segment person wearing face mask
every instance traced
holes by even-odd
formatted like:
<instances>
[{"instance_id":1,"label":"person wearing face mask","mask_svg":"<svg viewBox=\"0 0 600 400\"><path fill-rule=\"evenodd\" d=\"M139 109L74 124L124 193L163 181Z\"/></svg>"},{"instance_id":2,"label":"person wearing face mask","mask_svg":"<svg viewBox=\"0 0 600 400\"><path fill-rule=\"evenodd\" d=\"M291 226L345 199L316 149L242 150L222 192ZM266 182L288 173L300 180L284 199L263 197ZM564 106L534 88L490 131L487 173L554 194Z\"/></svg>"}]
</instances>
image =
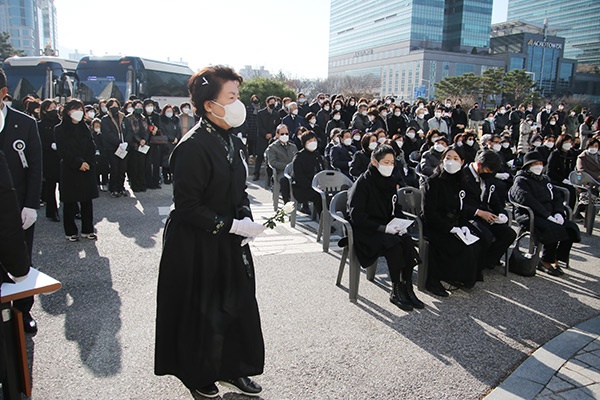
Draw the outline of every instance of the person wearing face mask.
<instances>
[{"instance_id":1,"label":"person wearing face mask","mask_svg":"<svg viewBox=\"0 0 600 400\"><path fill-rule=\"evenodd\" d=\"M423 154L434 146L436 142L440 137L440 132L435 129L431 129L427 134L423 143L423 144L419 150L420 156L419 158L421 158Z\"/></svg>"},{"instance_id":2,"label":"person wearing face mask","mask_svg":"<svg viewBox=\"0 0 600 400\"><path fill-rule=\"evenodd\" d=\"M514 164L515 155L511 146L512 142L512 137L510 132L504 132L501 138L501 148L499 153L505 166L502 170L502 172L506 171L507 172L511 169L508 167L507 163Z\"/></svg>"},{"instance_id":3,"label":"person wearing face mask","mask_svg":"<svg viewBox=\"0 0 600 400\"><path fill-rule=\"evenodd\" d=\"M26 114L30 116L36 120L37 122L40 118L40 107L41 103L39 99L32 99L26 103Z\"/></svg>"},{"instance_id":4,"label":"person wearing face mask","mask_svg":"<svg viewBox=\"0 0 600 400\"><path fill-rule=\"evenodd\" d=\"M106 100L100 100L98 104L97 110L98 112L98 118L102 119L104 116L108 115L108 111L107 102Z\"/></svg>"},{"instance_id":5,"label":"person wearing face mask","mask_svg":"<svg viewBox=\"0 0 600 400\"><path fill-rule=\"evenodd\" d=\"M125 115L120 111L120 102L116 99L112 98L107 101L106 106L110 112L101 119L101 128L103 135L106 150L110 157L110 174L109 189L111 196L115 198L126 195L124 184L127 165L127 160L128 152L123 158L117 155L118 149L120 148L127 151L128 143L131 139L130 134L126 128Z\"/></svg>"},{"instance_id":6,"label":"person wearing face mask","mask_svg":"<svg viewBox=\"0 0 600 400\"><path fill-rule=\"evenodd\" d=\"M84 105L79 99L73 99L66 103L63 109L61 123L55 127L55 136L58 153L61 159L60 197L63 204L63 222L66 239L70 242L80 241L79 233L75 220L75 215L80 208L81 220L81 237L85 239L96 240L98 236L94 233L93 214L93 205L92 200L99 196L95 168L96 147L88 126L83 122L84 112Z\"/></svg>"},{"instance_id":7,"label":"person wearing face mask","mask_svg":"<svg viewBox=\"0 0 600 400\"><path fill-rule=\"evenodd\" d=\"M428 122L428 118L426 118L426 114L427 109L423 107L415 109L415 117L409 123L409 127L413 127L418 135L422 138L424 137L426 133L430 131Z\"/></svg>"},{"instance_id":8,"label":"person wearing face mask","mask_svg":"<svg viewBox=\"0 0 600 400\"><path fill-rule=\"evenodd\" d=\"M505 106L501 105L498 110L494 117L494 131L493 133L497 135L501 135L504 130L509 130L510 126L510 121L509 117L510 115Z\"/></svg>"},{"instance_id":9,"label":"person wearing face mask","mask_svg":"<svg viewBox=\"0 0 600 400\"><path fill-rule=\"evenodd\" d=\"M402 107L398 105L393 108L393 114L389 117L387 121L389 130L389 135L392 136L397 134L404 135L406 128L406 121L402 113Z\"/></svg>"},{"instance_id":10,"label":"person wearing face mask","mask_svg":"<svg viewBox=\"0 0 600 400\"><path fill-rule=\"evenodd\" d=\"M553 150L555 146L555 137L553 136L547 136L543 138L542 145L537 147L535 147L535 151L539 152L542 157L542 158L546 164L550 154Z\"/></svg>"},{"instance_id":11,"label":"person wearing face mask","mask_svg":"<svg viewBox=\"0 0 600 400\"><path fill-rule=\"evenodd\" d=\"M565 117L565 133L570 135L574 137L578 132L579 123L577 114L575 110L571 109L567 115Z\"/></svg>"},{"instance_id":12,"label":"person wearing face mask","mask_svg":"<svg viewBox=\"0 0 600 400\"><path fill-rule=\"evenodd\" d=\"M351 122L349 126L350 129L357 129L363 132L365 132L369 124L369 120L367 115L368 107L366 103L360 103L357 110L352 117Z\"/></svg>"},{"instance_id":13,"label":"person wearing face mask","mask_svg":"<svg viewBox=\"0 0 600 400\"><path fill-rule=\"evenodd\" d=\"M331 154L334 147L341 143L341 129L336 128L332 130L330 136L329 141L326 146L324 152L324 157L326 164L327 169L334 169L332 166Z\"/></svg>"},{"instance_id":14,"label":"person wearing face mask","mask_svg":"<svg viewBox=\"0 0 600 400\"><path fill-rule=\"evenodd\" d=\"M317 124L316 114L310 112L306 114L307 129L313 132L317 138L318 142L318 151L322 156L329 141L329 136L325 133L324 129Z\"/></svg>"},{"instance_id":15,"label":"person wearing face mask","mask_svg":"<svg viewBox=\"0 0 600 400\"><path fill-rule=\"evenodd\" d=\"M477 141L477 136L475 132L467 130L464 135L462 150L465 161L465 163L470 163L474 161L476 156L480 149L479 143Z\"/></svg>"},{"instance_id":16,"label":"person wearing face mask","mask_svg":"<svg viewBox=\"0 0 600 400\"><path fill-rule=\"evenodd\" d=\"M569 174L575 169L577 157L572 148L573 138L569 135L563 134L557 137L555 148L549 155L547 164L546 173L553 185L565 188L570 192L569 206L573 209L575 213L574 217L578 219L580 216L579 211L574 209L576 198L576 193L575 189L570 183L569 178Z\"/></svg>"},{"instance_id":17,"label":"person wearing face mask","mask_svg":"<svg viewBox=\"0 0 600 400\"><path fill-rule=\"evenodd\" d=\"M273 178L280 182L280 190L284 203L290 202L290 190L288 181L284 174L285 167L294 160L293 159L298 150L296 146L291 141L289 130L286 125L282 124L276 128L276 140L267 149L266 153L267 155L268 165L275 170Z\"/></svg>"},{"instance_id":18,"label":"person wearing face mask","mask_svg":"<svg viewBox=\"0 0 600 400\"><path fill-rule=\"evenodd\" d=\"M447 122L443 118L444 108L440 106L437 106L434 112L434 116L427 121L428 123L429 129L437 129L440 133L448 135L449 134L449 130Z\"/></svg>"},{"instance_id":19,"label":"person wearing face mask","mask_svg":"<svg viewBox=\"0 0 600 400\"><path fill-rule=\"evenodd\" d=\"M382 129L383 128L383 124L380 118L379 117L379 112L377 108L373 107L372 107L368 110L367 115L368 123L367 125L366 132L374 132L378 129Z\"/></svg>"},{"instance_id":20,"label":"person wearing face mask","mask_svg":"<svg viewBox=\"0 0 600 400\"><path fill-rule=\"evenodd\" d=\"M342 114L341 110L333 110L331 114L331 118L332 119L327 122L325 130L326 134L330 134L331 132L334 128L338 128L345 131L346 127L344 122L342 119Z\"/></svg>"},{"instance_id":21,"label":"person wearing face mask","mask_svg":"<svg viewBox=\"0 0 600 400\"><path fill-rule=\"evenodd\" d=\"M484 121L482 125L482 134L485 135L494 135L496 130L495 124L494 113L492 112L488 112Z\"/></svg>"},{"instance_id":22,"label":"person wearing face mask","mask_svg":"<svg viewBox=\"0 0 600 400\"><path fill-rule=\"evenodd\" d=\"M449 145L450 144L447 138L443 136L438 136L431 148L423 153L418 169L419 173L427 177L432 175L437 167L440 165L440 161L444 152ZM432 141L433 139L436 137L432 137Z\"/></svg>"},{"instance_id":23,"label":"person wearing face mask","mask_svg":"<svg viewBox=\"0 0 600 400\"><path fill-rule=\"evenodd\" d=\"M171 184L173 177L169 167L168 160L174 148L181 138L183 133L180 130L179 118L174 115L173 108L168 104L166 104L161 111L159 122L159 128L163 135L166 135L167 139L167 143L164 147L161 163L162 163L162 175L164 184Z\"/></svg>"},{"instance_id":24,"label":"person wearing face mask","mask_svg":"<svg viewBox=\"0 0 600 400\"><path fill-rule=\"evenodd\" d=\"M560 135L562 131L557 122L557 116L555 115L551 115L548 119L548 120L546 124L543 128L542 133L543 136L553 136L557 137Z\"/></svg>"},{"instance_id":25,"label":"person wearing face mask","mask_svg":"<svg viewBox=\"0 0 600 400\"><path fill-rule=\"evenodd\" d=\"M376 135L372 133L365 133L359 142L360 150L356 151L353 156L349 171L351 176L356 179L363 173L366 171L370 163L371 155L373 151L379 146Z\"/></svg>"},{"instance_id":26,"label":"person wearing face mask","mask_svg":"<svg viewBox=\"0 0 600 400\"><path fill-rule=\"evenodd\" d=\"M588 174L597 181L600 181L600 156L599 152L600 146L600 142L597 138L593 138L588 141L586 149L577 157L576 170L580 172L584 172ZM589 204L588 192L581 191L579 194L579 203L583 205ZM592 187L593 202L598 204L598 186Z\"/></svg>"},{"instance_id":27,"label":"person wearing face mask","mask_svg":"<svg viewBox=\"0 0 600 400\"><path fill-rule=\"evenodd\" d=\"M410 186L415 188L419 188L419 180L414 168L412 168L406 160L406 156L404 152L404 145L405 137L399 134L393 135L389 144L395 152L395 165L394 176L399 187L403 187Z\"/></svg>"},{"instance_id":28,"label":"person wearing face mask","mask_svg":"<svg viewBox=\"0 0 600 400\"><path fill-rule=\"evenodd\" d=\"M127 173L132 191L137 192L145 192L147 188L146 175L146 154L137 150L141 147L147 145L150 135L150 133L144 111L143 103L140 99L132 101L133 112L125 117L126 136L130 139L128 148L131 150L127 156Z\"/></svg>"},{"instance_id":29,"label":"person wearing face mask","mask_svg":"<svg viewBox=\"0 0 600 400\"><path fill-rule=\"evenodd\" d=\"M344 105L344 114L343 118L345 123L346 123L346 126L350 127L354 114L356 113L358 108L357 105L358 104L355 97L351 97L346 100L346 101Z\"/></svg>"},{"instance_id":30,"label":"person wearing face mask","mask_svg":"<svg viewBox=\"0 0 600 400\"><path fill-rule=\"evenodd\" d=\"M322 127L326 127L327 124L331 118L331 115L332 109L330 100L325 99L321 105L321 109L317 112L316 116L317 120L317 124Z\"/></svg>"},{"instance_id":31,"label":"person wearing face mask","mask_svg":"<svg viewBox=\"0 0 600 400\"><path fill-rule=\"evenodd\" d=\"M466 194L463 188L463 173L464 157L461 148L452 147L445 150L435 171L425 182L422 188L423 198L422 202L423 206L422 211L424 234L429 242L429 264L426 282L426 290L437 296L445 297L449 295L440 281L449 282L456 286L473 287L477 281L482 279L481 270L481 241L467 245L453 233L457 228L462 231L467 229L471 232L475 232L475 228L470 224L469 220L473 219L473 212L465 209L464 199Z\"/></svg>"},{"instance_id":32,"label":"person wearing face mask","mask_svg":"<svg viewBox=\"0 0 600 400\"><path fill-rule=\"evenodd\" d=\"M551 114L552 114L552 105L549 101L542 110L540 110L537 115L536 120L538 126L543 128L544 127L545 127Z\"/></svg>"},{"instance_id":33,"label":"person wearing face mask","mask_svg":"<svg viewBox=\"0 0 600 400\"><path fill-rule=\"evenodd\" d=\"M248 243L264 231L266 227L253 221L246 187L247 165L245 158L245 146L236 134L245 121L246 108L239 98L239 86L244 79L230 68L223 66L209 66L194 74L189 81L189 89L193 105L200 120L195 129L187 133L177 145L170 160L173 177L173 191L174 207L166 223L157 289L155 358L154 371L156 375L174 375L188 388L194 397L219 397L219 388L216 383L249 395L258 395L263 389L249 377L262 374L264 367L264 343L255 292L255 271L251 252Z\"/></svg>"},{"instance_id":34,"label":"person wearing face mask","mask_svg":"<svg viewBox=\"0 0 600 400\"><path fill-rule=\"evenodd\" d=\"M186 133L193 128L197 121L190 103L185 102L180 104L180 108L181 112L179 116L179 129L183 137ZM256 120L255 118L254 131L254 144L256 140ZM248 130L251 134L250 124ZM251 135L248 136L250 142Z\"/></svg>"},{"instance_id":35,"label":"person wearing face mask","mask_svg":"<svg viewBox=\"0 0 600 400\"><path fill-rule=\"evenodd\" d=\"M451 122L452 120L451 133L452 137L458 134L464 133L465 129L467 129L468 125L468 118L460 103L457 103L451 110Z\"/></svg>"},{"instance_id":36,"label":"person wearing face mask","mask_svg":"<svg viewBox=\"0 0 600 400\"><path fill-rule=\"evenodd\" d=\"M253 158L256 156L257 124L257 116L260 109L260 98L255 94L251 94L249 103L246 107L246 112L247 116L246 121L242 128L242 137L245 138L248 151L248 155ZM186 130L181 130L183 136L190 129ZM183 119L183 115L178 117Z\"/></svg>"},{"instance_id":37,"label":"person wearing face mask","mask_svg":"<svg viewBox=\"0 0 600 400\"><path fill-rule=\"evenodd\" d=\"M295 135L299 128L302 127L308 128L308 124L306 120L303 116L299 115L299 110L298 106L296 102L290 102L288 105L289 114L283 118L281 123L287 126L289 132ZM295 140L295 136L291 138Z\"/></svg>"},{"instance_id":38,"label":"person wearing face mask","mask_svg":"<svg viewBox=\"0 0 600 400\"><path fill-rule=\"evenodd\" d=\"M417 135L416 130L413 126L408 126L404 137L404 141L403 150L405 155L405 159L407 163L413 166L415 165L410 159L410 155L414 152L418 153L422 145L423 145L424 139Z\"/></svg>"},{"instance_id":39,"label":"person wearing face mask","mask_svg":"<svg viewBox=\"0 0 600 400\"><path fill-rule=\"evenodd\" d=\"M57 110L57 103L53 100L47 99L42 102L40 108L40 121L38 121L38 129L42 145L43 175L44 183L42 189L45 192L44 197L46 204L46 217L52 221L59 222L58 205L56 199L56 191L60 178L60 157L58 154L54 134L54 127L60 123L60 119Z\"/></svg>"},{"instance_id":40,"label":"person wearing face mask","mask_svg":"<svg viewBox=\"0 0 600 400\"><path fill-rule=\"evenodd\" d=\"M317 136L311 131L310 131L301 136L302 149L296 153L293 159L294 182L292 184L295 199L303 205L300 211L307 214L311 214L308 205L309 202L313 203L316 214L320 216L322 209L322 203L320 195L312 187L312 180L317 173L325 169L325 160L318 150L319 145Z\"/></svg>"},{"instance_id":41,"label":"person wearing face mask","mask_svg":"<svg viewBox=\"0 0 600 400\"><path fill-rule=\"evenodd\" d=\"M394 227L393 222L394 218L406 219L400 205L396 203L397 191L396 181L393 176L395 157L393 149L387 145L383 145L372 151L370 163L366 172L362 174L348 192L348 202L349 218L354 234L354 250L361 266L366 268L376 262L379 257L385 257L392 286L389 299L391 303L405 311L411 311L415 308L422 309L425 305L415 295L412 283L413 267L421 262L412 241L405 228L401 230Z\"/></svg>"},{"instance_id":42,"label":"person wearing face mask","mask_svg":"<svg viewBox=\"0 0 600 400\"><path fill-rule=\"evenodd\" d=\"M109 173L110 172L109 159L105 148L104 139L101 129L101 120L95 117L91 122L90 127L90 131L96 146L96 158L95 156L96 166L97 184L100 191L104 192L108 191Z\"/></svg>"},{"instance_id":43,"label":"person wearing face mask","mask_svg":"<svg viewBox=\"0 0 600 400\"><path fill-rule=\"evenodd\" d=\"M349 125L352 115L347 113L345 104L342 96L338 95L332 103L332 112L338 110L336 111L340 111L341 115L341 121L343 121L346 127L349 126Z\"/></svg>"},{"instance_id":44,"label":"person wearing face mask","mask_svg":"<svg viewBox=\"0 0 600 400\"><path fill-rule=\"evenodd\" d=\"M146 181L148 189L161 189L161 168L163 164L163 159L167 149L168 139L166 135L160 128L160 114L156 112L156 108L153 100L148 98L143 101L144 113L150 134L148 142L150 148L146 155Z\"/></svg>"},{"instance_id":45,"label":"person wearing face mask","mask_svg":"<svg viewBox=\"0 0 600 400\"><path fill-rule=\"evenodd\" d=\"M534 136L534 132L533 125L534 119L532 114L528 114L522 121L519 127L519 139L517 145L517 158L518 162L517 166L521 166L523 158L526 153L531 150L532 136Z\"/></svg>"},{"instance_id":46,"label":"person wearing face mask","mask_svg":"<svg viewBox=\"0 0 600 400\"><path fill-rule=\"evenodd\" d=\"M297 96L298 111L298 115L303 117L304 119L308 113L312 111L311 110L306 97L304 93L300 92Z\"/></svg>"},{"instance_id":47,"label":"person wearing face mask","mask_svg":"<svg viewBox=\"0 0 600 400\"><path fill-rule=\"evenodd\" d=\"M266 100L266 106L257 113L257 135L256 156L253 177L253 181L258 181L260 178L260 173L263 161L264 161L264 154L268 146L270 140L274 137L276 128L280 122L279 113L275 110L276 96L269 96Z\"/></svg>"},{"instance_id":48,"label":"person wearing face mask","mask_svg":"<svg viewBox=\"0 0 600 400\"><path fill-rule=\"evenodd\" d=\"M331 152L331 163L332 167L338 170L351 179L353 179L350 173L350 168L353 158L353 157L357 150L352 144L352 133L348 130L343 130L340 139L340 143L332 147Z\"/></svg>"},{"instance_id":49,"label":"person wearing face mask","mask_svg":"<svg viewBox=\"0 0 600 400\"><path fill-rule=\"evenodd\" d=\"M475 161L467 165L464 169L464 176L463 185L466 195L464 199L464 211L473 216L473 224L477 229L476 235L480 237L482 244L482 267L492 269L496 266L501 265L501 258L516 238L516 233L508 224L508 214L505 208L507 197L507 187L503 182L494 177L500 170L503 161L497 153L488 150L484 150L477 154Z\"/></svg>"},{"instance_id":50,"label":"person wearing face mask","mask_svg":"<svg viewBox=\"0 0 600 400\"><path fill-rule=\"evenodd\" d=\"M510 112L509 117L510 124L511 130L511 144L517 144L519 140L520 136L520 126L525 120L526 115L525 114L526 105L522 102L518 107L518 108Z\"/></svg>"},{"instance_id":51,"label":"person wearing face mask","mask_svg":"<svg viewBox=\"0 0 600 400\"><path fill-rule=\"evenodd\" d=\"M480 108L478 103L474 103L473 107L468 111L469 127L471 129L476 129L476 131L483 122L484 118L484 112L485 111Z\"/></svg>"},{"instance_id":52,"label":"person wearing face mask","mask_svg":"<svg viewBox=\"0 0 600 400\"><path fill-rule=\"evenodd\" d=\"M92 105L87 105L86 104L84 112L85 110L84 120L87 125L90 126L93 119L95 118L96 114L96 113Z\"/></svg>"},{"instance_id":53,"label":"person wearing face mask","mask_svg":"<svg viewBox=\"0 0 600 400\"><path fill-rule=\"evenodd\" d=\"M542 255L538 270L554 276L559 276L564 273L558 263L559 261L566 262L569 258L572 243L580 241L580 231L576 224L568 219L564 210L562 194L554 188L548 177L542 173L544 166L544 162L538 151L533 151L526 154L524 158L523 168L517 173L514 184L510 190L510 196L515 201L532 209L534 216L534 226L535 234L543 245ZM516 221L524 228L529 229L529 212L520 208L516 208Z\"/></svg>"}]
</instances>

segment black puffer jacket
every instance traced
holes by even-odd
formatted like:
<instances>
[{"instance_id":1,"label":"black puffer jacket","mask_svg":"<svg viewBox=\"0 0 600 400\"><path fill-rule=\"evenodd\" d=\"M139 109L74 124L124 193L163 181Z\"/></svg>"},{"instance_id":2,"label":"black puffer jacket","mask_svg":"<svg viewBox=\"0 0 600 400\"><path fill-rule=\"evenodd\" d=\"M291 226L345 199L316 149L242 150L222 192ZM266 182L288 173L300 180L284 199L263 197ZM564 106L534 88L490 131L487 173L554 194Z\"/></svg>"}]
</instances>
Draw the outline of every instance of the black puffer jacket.
<instances>
[{"instance_id":1,"label":"black puffer jacket","mask_svg":"<svg viewBox=\"0 0 600 400\"><path fill-rule=\"evenodd\" d=\"M533 211L535 216L546 219L550 216L559 213L564 216L563 197L561 193L556 190L546 175L536 175L527 170L522 170L517 173L514 183L509 192L511 198L520 204L530 207ZM516 220L522 224L529 224L529 215L524 209L517 209L516 213L517 215Z\"/></svg>"}]
</instances>

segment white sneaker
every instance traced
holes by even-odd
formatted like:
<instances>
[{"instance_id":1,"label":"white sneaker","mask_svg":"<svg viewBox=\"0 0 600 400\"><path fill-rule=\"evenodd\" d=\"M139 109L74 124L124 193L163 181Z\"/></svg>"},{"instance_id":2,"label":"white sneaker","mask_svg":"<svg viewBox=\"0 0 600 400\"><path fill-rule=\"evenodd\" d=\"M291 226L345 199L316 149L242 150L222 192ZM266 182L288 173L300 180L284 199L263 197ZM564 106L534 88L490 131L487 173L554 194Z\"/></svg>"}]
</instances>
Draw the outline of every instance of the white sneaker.
<instances>
[{"instance_id":1,"label":"white sneaker","mask_svg":"<svg viewBox=\"0 0 600 400\"><path fill-rule=\"evenodd\" d=\"M95 233L83 234L82 232L81 236L82 238L86 238L90 240L97 240L98 238L96 234Z\"/></svg>"}]
</instances>

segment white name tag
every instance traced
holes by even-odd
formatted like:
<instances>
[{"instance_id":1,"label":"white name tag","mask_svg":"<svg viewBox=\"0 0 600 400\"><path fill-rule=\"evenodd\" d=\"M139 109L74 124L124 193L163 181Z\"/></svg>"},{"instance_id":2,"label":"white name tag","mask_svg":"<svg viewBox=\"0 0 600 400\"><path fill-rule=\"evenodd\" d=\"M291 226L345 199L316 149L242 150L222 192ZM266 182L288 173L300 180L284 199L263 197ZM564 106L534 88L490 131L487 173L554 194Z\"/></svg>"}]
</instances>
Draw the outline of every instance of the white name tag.
<instances>
[{"instance_id":1,"label":"white name tag","mask_svg":"<svg viewBox=\"0 0 600 400\"><path fill-rule=\"evenodd\" d=\"M129 152L121 147L118 147L114 154L118 157L122 159L124 159L127 155L128 153Z\"/></svg>"}]
</instances>

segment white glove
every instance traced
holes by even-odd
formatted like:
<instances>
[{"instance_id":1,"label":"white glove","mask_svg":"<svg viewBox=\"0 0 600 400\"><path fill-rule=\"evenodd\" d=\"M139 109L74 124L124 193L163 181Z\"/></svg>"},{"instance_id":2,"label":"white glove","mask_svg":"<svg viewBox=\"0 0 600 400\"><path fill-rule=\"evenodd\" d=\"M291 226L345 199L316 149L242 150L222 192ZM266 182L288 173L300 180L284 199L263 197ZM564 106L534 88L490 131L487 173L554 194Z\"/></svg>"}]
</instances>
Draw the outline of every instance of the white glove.
<instances>
[{"instance_id":1,"label":"white glove","mask_svg":"<svg viewBox=\"0 0 600 400\"><path fill-rule=\"evenodd\" d=\"M508 217L504 214L500 213L499 215L498 213L498 217L497 220L493 223L500 224L506 224L508 221Z\"/></svg>"},{"instance_id":2,"label":"white glove","mask_svg":"<svg viewBox=\"0 0 600 400\"><path fill-rule=\"evenodd\" d=\"M401 236L407 233L407 230L405 229L400 229L402 230L398 230L396 234L400 236Z\"/></svg>"},{"instance_id":3,"label":"white glove","mask_svg":"<svg viewBox=\"0 0 600 400\"><path fill-rule=\"evenodd\" d=\"M399 232L393 220L385 226L385 233L393 235L395 235Z\"/></svg>"},{"instance_id":4,"label":"white glove","mask_svg":"<svg viewBox=\"0 0 600 400\"><path fill-rule=\"evenodd\" d=\"M57 146L56 143L52 143L51 145L51 149L56 151L57 150Z\"/></svg>"},{"instance_id":5,"label":"white glove","mask_svg":"<svg viewBox=\"0 0 600 400\"><path fill-rule=\"evenodd\" d=\"M510 176L510 174L508 173L498 173L494 176L497 178L501 180L507 180Z\"/></svg>"},{"instance_id":6,"label":"white glove","mask_svg":"<svg viewBox=\"0 0 600 400\"><path fill-rule=\"evenodd\" d=\"M16 283L18 283L24 281L28 276L28 272L26 275L17 277L9 273L9 277Z\"/></svg>"},{"instance_id":7,"label":"white glove","mask_svg":"<svg viewBox=\"0 0 600 400\"><path fill-rule=\"evenodd\" d=\"M566 179L564 179L563 178L562 183L567 185L571 185L571 184L570 180Z\"/></svg>"},{"instance_id":8,"label":"white glove","mask_svg":"<svg viewBox=\"0 0 600 400\"><path fill-rule=\"evenodd\" d=\"M250 242L254 241L255 238L251 237L246 237L248 238L243 239L241 243L241 247L245 246L245 245L250 243Z\"/></svg>"},{"instance_id":9,"label":"white glove","mask_svg":"<svg viewBox=\"0 0 600 400\"><path fill-rule=\"evenodd\" d=\"M24 207L21 214L23 231L24 230L25 230L32 226L36 221L37 219L37 212L35 209Z\"/></svg>"},{"instance_id":10,"label":"white glove","mask_svg":"<svg viewBox=\"0 0 600 400\"><path fill-rule=\"evenodd\" d=\"M242 220L234 219L231 228L229 232L230 233L247 238L254 238L260 235L266 228L266 227L258 223L253 222L249 217L246 217Z\"/></svg>"},{"instance_id":11,"label":"white glove","mask_svg":"<svg viewBox=\"0 0 600 400\"><path fill-rule=\"evenodd\" d=\"M557 224L559 224L558 220L554 217L552 216L547 217L548 220Z\"/></svg>"},{"instance_id":12,"label":"white glove","mask_svg":"<svg viewBox=\"0 0 600 400\"><path fill-rule=\"evenodd\" d=\"M350 161L349 163L348 161L348 166L351 167L352 161Z\"/></svg>"},{"instance_id":13,"label":"white glove","mask_svg":"<svg viewBox=\"0 0 600 400\"><path fill-rule=\"evenodd\" d=\"M126 150L128 145L128 143L124 142L122 143L120 143L119 146L121 149Z\"/></svg>"},{"instance_id":14,"label":"white glove","mask_svg":"<svg viewBox=\"0 0 600 400\"><path fill-rule=\"evenodd\" d=\"M554 216L554 217L557 221L558 224L563 225L564 223L564 218L560 213L556 213Z\"/></svg>"}]
</instances>

